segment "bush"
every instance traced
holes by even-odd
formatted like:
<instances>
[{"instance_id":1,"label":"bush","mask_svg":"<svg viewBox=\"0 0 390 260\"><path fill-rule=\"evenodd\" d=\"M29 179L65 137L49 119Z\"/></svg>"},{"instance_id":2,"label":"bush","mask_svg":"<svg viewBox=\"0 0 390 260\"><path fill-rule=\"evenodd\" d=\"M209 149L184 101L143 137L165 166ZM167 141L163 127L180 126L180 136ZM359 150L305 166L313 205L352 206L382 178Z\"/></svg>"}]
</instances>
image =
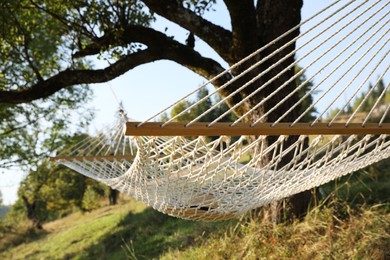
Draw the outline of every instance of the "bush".
<instances>
[{"instance_id":1,"label":"bush","mask_svg":"<svg viewBox=\"0 0 390 260\"><path fill-rule=\"evenodd\" d=\"M84 194L82 202L82 210L85 211L90 211L99 208L101 203L100 202L104 195L104 189L102 189L99 187L87 186L87 188Z\"/></svg>"}]
</instances>

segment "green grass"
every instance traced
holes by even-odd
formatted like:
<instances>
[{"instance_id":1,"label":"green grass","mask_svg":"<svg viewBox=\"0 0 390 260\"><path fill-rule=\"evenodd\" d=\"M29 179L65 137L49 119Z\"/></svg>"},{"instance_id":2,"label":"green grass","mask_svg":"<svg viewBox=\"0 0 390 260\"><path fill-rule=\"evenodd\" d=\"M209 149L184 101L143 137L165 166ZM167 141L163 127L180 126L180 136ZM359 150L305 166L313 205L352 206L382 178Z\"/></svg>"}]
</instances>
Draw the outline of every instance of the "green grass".
<instances>
[{"instance_id":1,"label":"green grass","mask_svg":"<svg viewBox=\"0 0 390 260\"><path fill-rule=\"evenodd\" d=\"M390 202L390 158L377 163L360 170L354 174L350 174L339 179L331 182L322 186L323 191L331 197L335 197L339 200L345 201L355 206L380 204L384 202Z\"/></svg>"},{"instance_id":2,"label":"green grass","mask_svg":"<svg viewBox=\"0 0 390 260\"><path fill-rule=\"evenodd\" d=\"M252 216L245 216L241 219L212 223L193 222L178 219L164 215L133 200L128 200L120 205L100 208L89 213L76 213L59 220L44 224L44 231L35 231L25 224L14 226L0 226L0 259L263 259L390 259L390 188L389 160L374 165L375 169L367 168L356 174L348 176L322 187L325 192L331 194L327 199L319 201L316 207L310 211L304 221L274 225L264 223ZM330 193L336 188L336 192Z\"/></svg>"},{"instance_id":3,"label":"green grass","mask_svg":"<svg viewBox=\"0 0 390 260\"><path fill-rule=\"evenodd\" d=\"M229 226L223 236L217 234L205 241L201 245L181 250L172 250L160 259L388 259L390 255L388 249L390 245L390 213L384 213L380 208L367 208L361 211L347 210L350 214L343 219L339 219L333 208L320 210L313 210L303 222L297 222L287 225L280 224L275 226L267 225L254 219L243 219L238 224Z\"/></svg>"},{"instance_id":4,"label":"green grass","mask_svg":"<svg viewBox=\"0 0 390 260\"><path fill-rule=\"evenodd\" d=\"M17 240L20 245L10 246L0 253L0 259L125 259L130 257L132 251L136 252L137 259L146 259L157 258L169 250L187 248L199 237L205 237L223 223L199 223L181 220L164 215L150 208L145 207L142 203L132 200L126 204L110 207L105 207L85 214L75 213L63 219L48 223L44 225L44 231L23 241ZM22 230L19 235L27 232L27 230ZM5 239L9 238L6 233Z\"/></svg>"},{"instance_id":5,"label":"green grass","mask_svg":"<svg viewBox=\"0 0 390 260\"><path fill-rule=\"evenodd\" d=\"M390 245L390 213L386 205L379 205L354 209L347 204L334 201L329 205L315 208L307 216L304 221L287 224L270 225L250 216L237 220L214 223L189 222L163 215L132 200L126 204L112 207L106 207L87 214L76 213L65 218L45 225L45 232L31 240L1 252L0 259L260 259L294 259L388 259L390 255L388 249Z\"/></svg>"},{"instance_id":6,"label":"green grass","mask_svg":"<svg viewBox=\"0 0 390 260\"><path fill-rule=\"evenodd\" d=\"M129 212L141 212L144 207L135 203L128 204L114 207L103 208L90 213L83 214L79 213L73 214L63 219L44 225L45 232L43 232L37 237L38 239L21 244L15 247L11 248L0 254L0 259L3 255L7 259L23 259L31 257L36 258L70 258L68 257L81 258L87 257L94 254L98 250L94 249L107 235L114 231Z\"/></svg>"}]
</instances>

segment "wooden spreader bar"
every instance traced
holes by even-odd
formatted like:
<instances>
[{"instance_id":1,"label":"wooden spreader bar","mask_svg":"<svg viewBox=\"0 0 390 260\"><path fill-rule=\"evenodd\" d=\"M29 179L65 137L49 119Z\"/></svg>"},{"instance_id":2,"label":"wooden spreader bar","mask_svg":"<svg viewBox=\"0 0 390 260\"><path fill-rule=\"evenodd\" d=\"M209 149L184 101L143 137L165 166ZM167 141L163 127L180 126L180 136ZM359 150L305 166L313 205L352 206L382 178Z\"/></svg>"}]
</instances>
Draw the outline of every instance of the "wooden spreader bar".
<instances>
[{"instance_id":1,"label":"wooden spreader bar","mask_svg":"<svg viewBox=\"0 0 390 260\"><path fill-rule=\"evenodd\" d=\"M105 160L112 161L117 160L115 161L126 160L133 160L134 156L125 155L127 156L121 156L117 155L119 156L65 156L51 157L50 156L48 160L54 162L52 161L65 160L70 161L74 160L81 161L89 161L100 160L98 161Z\"/></svg>"},{"instance_id":2,"label":"wooden spreader bar","mask_svg":"<svg viewBox=\"0 0 390 260\"><path fill-rule=\"evenodd\" d=\"M208 126L209 123L205 122L200 122L194 123L187 127L182 123L172 122L161 128L162 122L148 122L138 126L141 122L126 122L126 136L219 136L223 135L228 136L255 135L338 135L336 134L344 135L359 134L357 135L372 134L390 134L390 123L384 123L380 126L376 123L367 123L363 127L361 123L350 123L346 128L345 123L334 123L330 126L326 123L317 123L312 126L308 123L297 123L291 127L291 123L279 123L272 127L270 123L260 123L252 127L248 124L244 123L239 123L233 126L229 123L216 123L211 126Z\"/></svg>"}]
</instances>

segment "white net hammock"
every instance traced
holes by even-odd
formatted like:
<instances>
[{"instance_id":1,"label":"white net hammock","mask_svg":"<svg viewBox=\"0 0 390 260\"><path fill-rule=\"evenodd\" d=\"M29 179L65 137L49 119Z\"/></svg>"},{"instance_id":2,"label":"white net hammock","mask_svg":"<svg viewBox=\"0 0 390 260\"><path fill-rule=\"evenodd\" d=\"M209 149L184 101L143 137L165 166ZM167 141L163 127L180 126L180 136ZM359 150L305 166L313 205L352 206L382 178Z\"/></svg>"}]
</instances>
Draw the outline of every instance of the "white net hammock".
<instances>
[{"instance_id":1,"label":"white net hammock","mask_svg":"<svg viewBox=\"0 0 390 260\"><path fill-rule=\"evenodd\" d=\"M389 60L390 1L334 1L330 6L293 28L162 111L144 122L132 122L121 109L114 126L103 130L96 136L87 138L77 145L54 158L55 162L68 166L76 171L129 195L166 214L190 220L212 221L232 218L250 210L315 187L389 157L390 145L389 103L386 99L389 92L389 84L382 85L388 78ZM255 89L246 97L210 122L202 122L206 116L216 110L225 102L248 87L253 87L253 83L289 57L295 55L294 61ZM228 74L244 63L252 64L203 98L190 104L184 111L164 122L155 122L180 102L191 99L196 92ZM222 122L223 118L279 78L285 71L293 69L299 64L300 70L240 116L233 122ZM178 123L177 118L192 111L214 96L241 80L240 85L229 95L217 101L208 109L188 122ZM296 43L297 47L265 70L257 72L260 66L278 55L281 51ZM293 121L285 120L292 111L306 102L309 95L314 97L313 103L303 108ZM272 107L258 115L258 109L280 92L284 93ZM308 79L299 83L294 90L286 94L282 90L304 73ZM312 87L291 104L290 100L311 81ZM314 107L319 111L311 122L303 122L304 117L311 113ZM352 111L347 115L343 113L353 102L357 103ZM276 44L278 48L267 55L261 54ZM299 27L301 32L298 36L290 37ZM270 121L270 115L277 112L277 119ZM370 104L368 111L362 112L365 104ZM247 75L255 71L254 76L247 80ZM364 89L365 97L360 96Z\"/></svg>"}]
</instances>

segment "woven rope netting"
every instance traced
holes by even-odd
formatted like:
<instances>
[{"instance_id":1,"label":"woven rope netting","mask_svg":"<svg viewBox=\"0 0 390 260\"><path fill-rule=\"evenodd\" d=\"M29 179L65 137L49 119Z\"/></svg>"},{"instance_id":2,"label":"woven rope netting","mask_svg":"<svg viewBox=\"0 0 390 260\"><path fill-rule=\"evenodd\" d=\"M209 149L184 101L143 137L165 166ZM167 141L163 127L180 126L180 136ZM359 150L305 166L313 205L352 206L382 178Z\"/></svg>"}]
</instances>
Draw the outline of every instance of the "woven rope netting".
<instances>
[{"instance_id":1,"label":"woven rope netting","mask_svg":"<svg viewBox=\"0 0 390 260\"><path fill-rule=\"evenodd\" d=\"M156 209L167 214L185 219L213 221L235 217L249 210L315 187L389 157L390 149L389 102L385 101L389 91L389 84L382 85L387 80L389 65L390 1L334 1L330 6L293 28L159 113L143 122L131 122L121 109L115 124L57 156L56 161L146 203ZM190 104L185 110L165 122L155 122L180 102L191 100L199 90L207 88L218 79L228 75L242 64L251 64L224 84L215 88L206 96ZM266 88L288 70L294 69L297 65L301 68L295 74L250 108L233 122L226 123L222 122L226 116ZM247 96L209 122L203 122L207 115L218 109L235 95L254 85L256 81L294 55L294 62L285 66L271 78L259 85ZM189 113L234 84L235 90L231 94L216 100L210 108L185 123L176 122L181 116ZM294 90L282 96L274 106L260 114L259 109L281 92L292 82L304 74L306 78ZM257 73L263 64L293 44L297 47L270 67ZM315 100L301 110L295 120L285 122L288 115L307 102L310 95ZM291 100L306 87L309 82L313 85L291 105ZM308 123L303 122L305 117L313 112L314 107L317 111L316 116ZM347 114L343 112L355 102L354 110ZM274 46L279 47L266 56L262 54ZM270 121L270 115L277 112L279 116L276 120ZM290 36L299 29L301 33L295 37ZM370 104L369 110L363 111L365 104Z\"/></svg>"}]
</instances>

